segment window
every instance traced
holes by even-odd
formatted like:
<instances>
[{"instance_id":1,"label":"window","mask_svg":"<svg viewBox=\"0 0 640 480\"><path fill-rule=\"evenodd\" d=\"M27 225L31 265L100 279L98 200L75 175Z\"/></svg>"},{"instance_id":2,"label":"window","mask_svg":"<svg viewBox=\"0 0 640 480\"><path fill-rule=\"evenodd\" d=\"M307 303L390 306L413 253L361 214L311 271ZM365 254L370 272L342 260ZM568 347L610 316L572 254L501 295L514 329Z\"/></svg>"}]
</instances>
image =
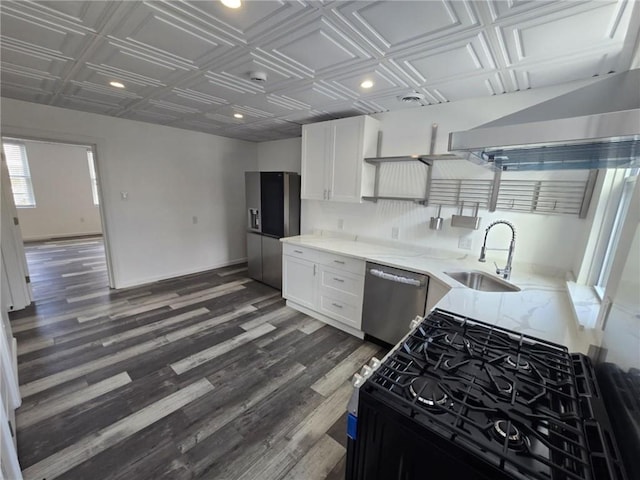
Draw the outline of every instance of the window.
<instances>
[{"instance_id":1,"label":"window","mask_svg":"<svg viewBox=\"0 0 640 480\"><path fill-rule=\"evenodd\" d=\"M602 259L602 263L595 285L596 291L602 300L604 292L612 268L615 252L619 241L623 223L629 207L633 193L634 187L640 168L631 168L625 170L620 200L617 206L613 220L613 224L606 244L606 248Z\"/></svg>"},{"instance_id":2,"label":"window","mask_svg":"<svg viewBox=\"0 0 640 480\"><path fill-rule=\"evenodd\" d=\"M21 208L35 207L36 203L32 185L28 162L26 151L24 144L9 142L3 142L3 147L7 163L13 194L14 200L16 207Z\"/></svg>"},{"instance_id":3,"label":"window","mask_svg":"<svg viewBox=\"0 0 640 480\"><path fill-rule=\"evenodd\" d=\"M90 175L92 191L93 201L94 205L99 205L99 199L98 195L97 180L93 152L91 148L88 148L87 151L88 163Z\"/></svg>"}]
</instances>

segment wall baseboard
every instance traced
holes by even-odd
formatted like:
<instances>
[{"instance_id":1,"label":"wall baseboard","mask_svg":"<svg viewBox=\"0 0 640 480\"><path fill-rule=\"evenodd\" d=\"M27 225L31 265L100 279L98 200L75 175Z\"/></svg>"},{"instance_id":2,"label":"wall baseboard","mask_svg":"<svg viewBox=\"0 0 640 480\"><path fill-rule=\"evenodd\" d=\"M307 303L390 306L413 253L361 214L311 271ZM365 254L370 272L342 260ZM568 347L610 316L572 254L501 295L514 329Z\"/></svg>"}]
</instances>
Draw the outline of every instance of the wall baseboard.
<instances>
[{"instance_id":1,"label":"wall baseboard","mask_svg":"<svg viewBox=\"0 0 640 480\"><path fill-rule=\"evenodd\" d=\"M101 236L104 234L100 231L96 232L85 232L79 233L57 234L47 235L27 236L23 236L23 242L32 242L52 240L69 239L90 237Z\"/></svg>"},{"instance_id":2,"label":"wall baseboard","mask_svg":"<svg viewBox=\"0 0 640 480\"><path fill-rule=\"evenodd\" d=\"M114 287L117 290L125 288L135 287L160 281L200 273L202 273L220 268L241 264L247 262L247 257L242 257L244 258L235 259L224 262L213 264L199 268L186 270L172 273L168 275L161 275L136 279L130 281L120 282Z\"/></svg>"}]
</instances>

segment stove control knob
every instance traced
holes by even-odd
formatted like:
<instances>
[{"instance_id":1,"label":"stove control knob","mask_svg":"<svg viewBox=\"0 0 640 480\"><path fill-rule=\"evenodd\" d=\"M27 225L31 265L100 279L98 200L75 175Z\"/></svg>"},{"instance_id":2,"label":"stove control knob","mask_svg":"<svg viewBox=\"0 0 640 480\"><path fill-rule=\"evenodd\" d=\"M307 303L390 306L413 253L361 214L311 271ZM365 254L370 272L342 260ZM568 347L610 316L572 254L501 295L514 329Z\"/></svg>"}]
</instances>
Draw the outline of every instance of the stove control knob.
<instances>
[{"instance_id":1,"label":"stove control knob","mask_svg":"<svg viewBox=\"0 0 640 480\"><path fill-rule=\"evenodd\" d=\"M372 357L369 362L369 366L374 370L376 370L381 365L381 361L375 357Z\"/></svg>"},{"instance_id":2,"label":"stove control knob","mask_svg":"<svg viewBox=\"0 0 640 480\"><path fill-rule=\"evenodd\" d=\"M352 384L354 388L360 388L364 383L366 379L361 375L359 373L355 373L352 379Z\"/></svg>"},{"instance_id":3,"label":"stove control knob","mask_svg":"<svg viewBox=\"0 0 640 480\"><path fill-rule=\"evenodd\" d=\"M365 379L369 377L370 377L373 372L373 369L368 365L363 365L363 366L360 371L360 375L364 377Z\"/></svg>"}]
</instances>

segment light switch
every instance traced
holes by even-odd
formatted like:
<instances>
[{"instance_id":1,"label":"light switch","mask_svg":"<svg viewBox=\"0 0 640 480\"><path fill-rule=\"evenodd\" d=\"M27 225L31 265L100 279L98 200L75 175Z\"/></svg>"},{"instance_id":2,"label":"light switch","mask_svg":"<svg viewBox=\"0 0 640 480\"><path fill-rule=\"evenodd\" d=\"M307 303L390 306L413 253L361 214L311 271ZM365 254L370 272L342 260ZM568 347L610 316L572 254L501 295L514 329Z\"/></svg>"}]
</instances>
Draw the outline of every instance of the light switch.
<instances>
[{"instance_id":1,"label":"light switch","mask_svg":"<svg viewBox=\"0 0 640 480\"><path fill-rule=\"evenodd\" d=\"M124 191L119 192L121 193L121 199L124 200L128 200L128 192Z\"/></svg>"}]
</instances>

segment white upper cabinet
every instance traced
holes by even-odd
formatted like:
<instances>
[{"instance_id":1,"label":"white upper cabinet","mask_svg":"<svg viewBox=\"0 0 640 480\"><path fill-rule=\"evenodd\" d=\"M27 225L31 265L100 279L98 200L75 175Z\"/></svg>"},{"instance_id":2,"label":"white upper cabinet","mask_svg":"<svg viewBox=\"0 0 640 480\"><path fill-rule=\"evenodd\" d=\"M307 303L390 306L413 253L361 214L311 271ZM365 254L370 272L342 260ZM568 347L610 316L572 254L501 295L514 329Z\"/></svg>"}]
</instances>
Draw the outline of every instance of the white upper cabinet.
<instances>
[{"instance_id":1,"label":"white upper cabinet","mask_svg":"<svg viewBox=\"0 0 640 480\"><path fill-rule=\"evenodd\" d=\"M328 170L325 164L328 157L334 153L328 151L331 141L331 129L328 121L303 126L302 145L301 179L301 198L306 199L322 200L326 199L327 185L326 175L328 174Z\"/></svg>"},{"instance_id":2,"label":"white upper cabinet","mask_svg":"<svg viewBox=\"0 0 640 480\"><path fill-rule=\"evenodd\" d=\"M364 158L376 156L376 151L379 121L367 116L359 116L307 125L303 125L302 144L302 184L301 199L330 200L344 202L362 202L361 197L372 195L375 177L375 167L364 162Z\"/></svg>"}]
</instances>

